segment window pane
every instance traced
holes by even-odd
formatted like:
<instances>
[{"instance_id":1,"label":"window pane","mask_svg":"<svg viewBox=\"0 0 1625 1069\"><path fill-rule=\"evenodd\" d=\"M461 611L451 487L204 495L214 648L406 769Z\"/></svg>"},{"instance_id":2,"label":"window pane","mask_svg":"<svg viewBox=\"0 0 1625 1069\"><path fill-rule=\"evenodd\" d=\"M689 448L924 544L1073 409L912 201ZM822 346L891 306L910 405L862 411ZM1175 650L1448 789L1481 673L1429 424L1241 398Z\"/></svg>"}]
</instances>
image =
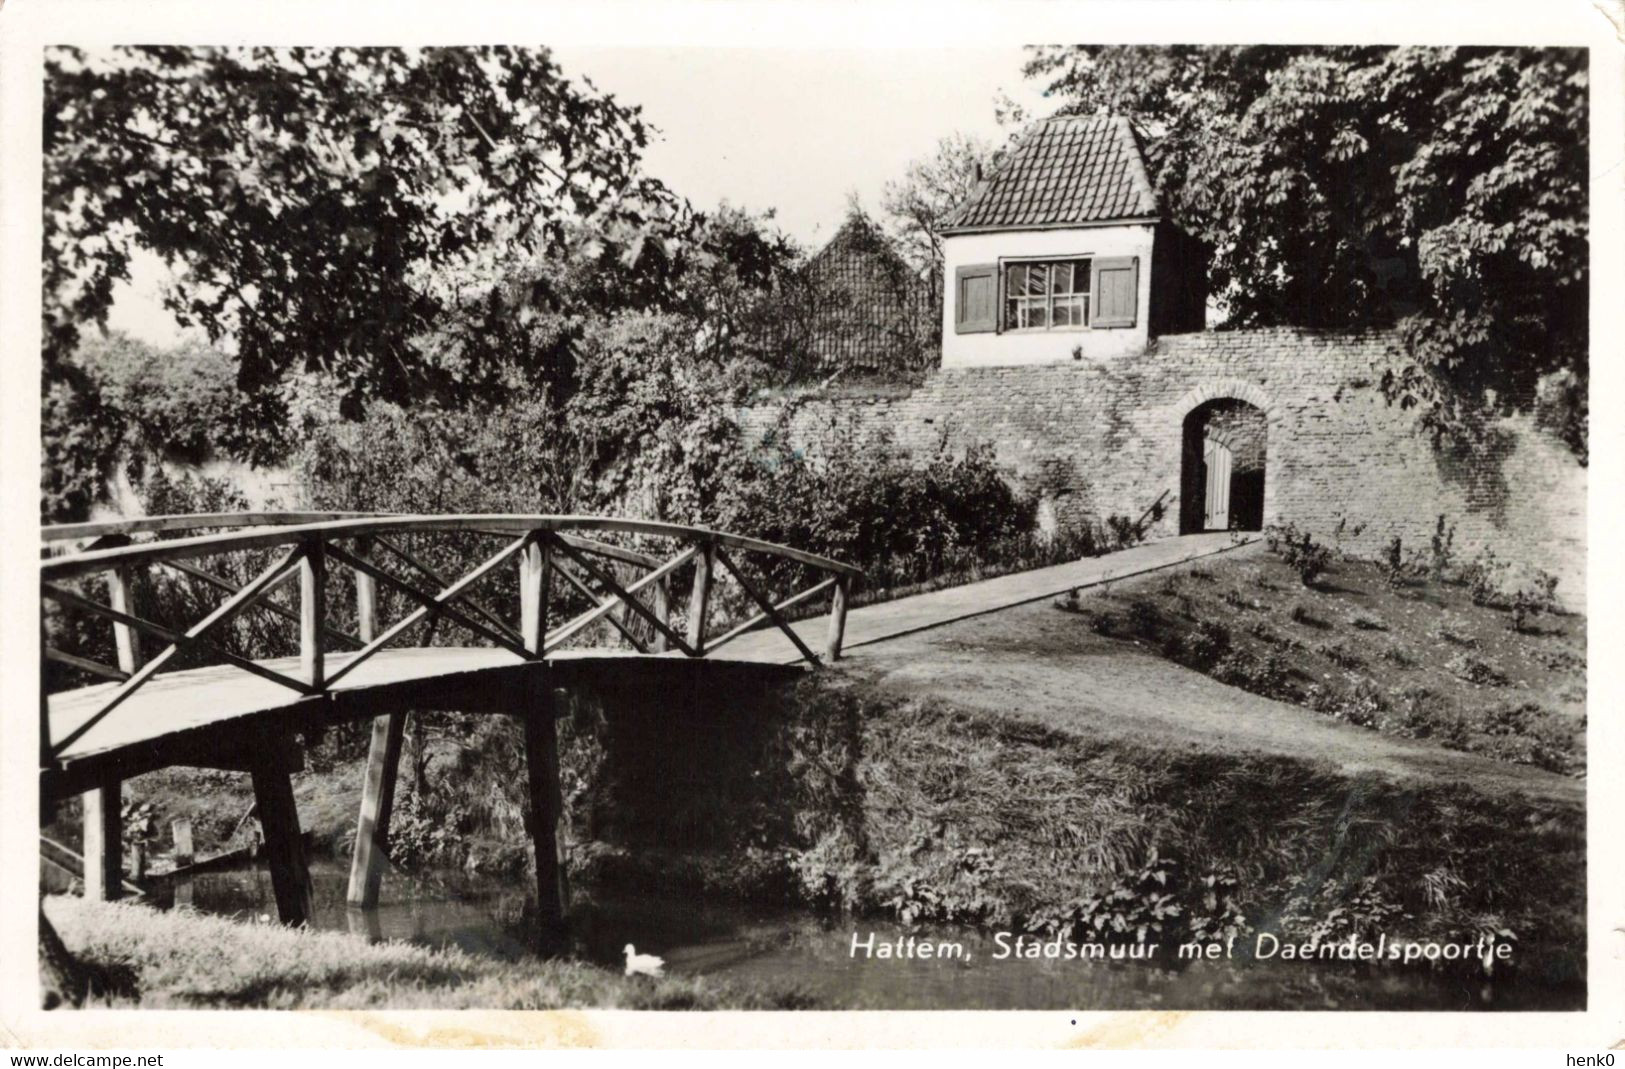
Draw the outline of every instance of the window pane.
<instances>
[{"instance_id":1,"label":"window pane","mask_svg":"<svg viewBox=\"0 0 1625 1069\"><path fill-rule=\"evenodd\" d=\"M1024 293L1026 282L1026 273L1027 269L1025 264L1017 264L1008 266L1007 271L1005 293L1007 297L1017 297Z\"/></svg>"},{"instance_id":2,"label":"window pane","mask_svg":"<svg viewBox=\"0 0 1625 1069\"><path fill-rule=\"evenodd\" d=\"M1028 327L1040 329L1047 327L1047 315L1045 305L1042 300L1029 302L1028 313Z\"/></svg>"},{"instance_id":3,"label":"window pane","mask_svg":"<svg viewBox=\"0 0 1625 1069\"><path fill-rule=\"evenodd\" d=\"M1018 324L1019 317L1018 313L1019 301L1012 299L1006 301L1005 329L1018 329Z\"/></svg>"},{"instance_id":4,"label":"window pane","mask_svg":"<svg viewBox=\"0 0 1625 1069\"><path fill-rule=\"evenodd\" d=\"M1029 264L1028 283L1026 291L1029 296L1040 296L1045 294L1047 287L1048 269L1050 265L1041 263Z\"/></svg>"},{"instance_id":5,"label":"window pane","mask_svg":"<svg viewBox=\"0 0 1625 1069\"><path fill-rule=\"evenodd\" d=\"M1055 302L1052 314L1052 325L1058 327L1072 325L1071 310L1068 300L1060 299Z\"/></svg>"},{"instance_id":6,"label":"window pane","mask_svg":"<svg viewBox=\"0 0 1625 1069\"><path fill-rule=\"evenodd\" d=\"M1086 294L1081 300L1081 316L1080 325L1087 325L1090 321L1089 317L1090 313L1090 299Z\"/></svg>"},{"instance_id":7,"label":"window pane","mask_svg":"<svg viewBox=\"0 0 1625 1069\"><path fill-rule=\"evenodd\" d=\"M1074 293L1086 294L1090 293L1091 261L1086 259L1076 262Z\"/></svg>"},{"instance_id":8,"label":"window pane","mask_svg":"<svg viewBox=\"0 0 1625 1069\"><path fill-rule=\"evenodd\" d=\"M1072 281L1072 264L1068 262L1062 262L1052 265L1050 273L1050 294L1065 294L1070 292Z\"/></svg>"}]
</instances>

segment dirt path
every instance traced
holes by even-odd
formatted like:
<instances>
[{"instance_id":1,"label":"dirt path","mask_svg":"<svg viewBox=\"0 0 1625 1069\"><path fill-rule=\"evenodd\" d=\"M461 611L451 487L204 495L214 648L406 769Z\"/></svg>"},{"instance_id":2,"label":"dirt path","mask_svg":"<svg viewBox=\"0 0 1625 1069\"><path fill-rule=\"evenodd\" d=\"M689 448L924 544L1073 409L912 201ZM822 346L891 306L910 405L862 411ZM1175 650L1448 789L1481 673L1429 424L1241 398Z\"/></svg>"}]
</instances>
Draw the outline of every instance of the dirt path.
<instances>
[{"instance_id":1,"label":"dirt path","mask_svg":"<svg viewBox=\"0 0 1625 1069\"><path fill-rule=\"evenodd\" d=\"M1126 643L1094 635L1078 614L1059 612L1046 600L853 649L846 668L886 687L994 713L1029 718L1053 728L1094 736L1107 735L1158 745L1246 753L1271 753L1329 762L1348 773L1379 772L1400 781L1467 783L1479 789L1583 804L1585 782L1526 766L1509 764L1344 724L1310 711L1235 689Z\"/></svg>"}]
</instances>

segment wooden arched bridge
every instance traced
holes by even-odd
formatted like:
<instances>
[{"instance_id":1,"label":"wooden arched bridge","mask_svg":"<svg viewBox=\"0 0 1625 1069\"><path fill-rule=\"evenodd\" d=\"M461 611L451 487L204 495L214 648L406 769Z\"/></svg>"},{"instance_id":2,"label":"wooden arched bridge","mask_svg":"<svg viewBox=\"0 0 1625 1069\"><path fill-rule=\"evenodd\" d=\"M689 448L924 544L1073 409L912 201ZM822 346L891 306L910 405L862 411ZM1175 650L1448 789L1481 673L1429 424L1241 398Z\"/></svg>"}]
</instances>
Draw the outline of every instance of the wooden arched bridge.
<instances>
[{"instance_id":1,"label":"wooden arched bridge","mask_svg":"<svg viewBox=\"0 0 1625 1069\"><path fill-rule=\"evenodd\" d=\"M853 566L747 537L661 522L559 515L408 516L342 513L233 513L158 517L45 528L42 558L41 786L44 800L84 794L84 879L87 895L113 899L122 889L120 790L123 779L176 764L249 772L279 912L284 923L300 924L310 916L310 887L289 773L301 762L294 735L353 720L371 719L372 732L348 891L352 905L376 905L407 710L445 709L513 715L523 723L543 924L561 923L568 898L557 833L560 806L554 690L581 672L627 670L627 657L663 671L701 660L816 666L840 657ZM790 623L827 598L827 639L816 652ZM776 585L796 591L776 599L767 592Z\"/></svg>"}]
</instances>

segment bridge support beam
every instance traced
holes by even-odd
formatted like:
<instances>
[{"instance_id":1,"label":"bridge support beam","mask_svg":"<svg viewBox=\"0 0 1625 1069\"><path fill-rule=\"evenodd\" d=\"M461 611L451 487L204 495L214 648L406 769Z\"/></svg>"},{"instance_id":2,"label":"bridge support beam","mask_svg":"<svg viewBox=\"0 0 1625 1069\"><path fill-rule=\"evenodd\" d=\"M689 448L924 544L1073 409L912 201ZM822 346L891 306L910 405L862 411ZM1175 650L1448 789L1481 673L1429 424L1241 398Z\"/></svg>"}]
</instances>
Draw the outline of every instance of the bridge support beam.
<instances>
[{"instance_id":1,"label":"bridge support beam","mask_svg":"<svg viewBox=\"0 0 1625 1069\"><path fill-rule=\"evenodd\" d=\"M312 913L313 895L290 774L284 762L271 761L253 766L251 776L265 844L265 850L280 921L285 925L300 926L309 922Z\"/></svg>"},{"instance_id":2,"label":"bridge support beam","mask_svg":"<svg viewBox=\"0 0 1625 1069\"><path fill-rule=\"evenodd\" d=\"M122 856L122 821L121 782L116 776L103 779L99 787L83 793L83 880L85 898L96 901L111 901L121 897L123 885Z\"/></svg>"},{"instance_id":3,"label":"bridge support beam","mask_svg":"<svg viewBox=\"0 0 1625 1069\"><path fill-rule=\"evenodd\" d=\"M407 714L403 712L377 717L373 723L347 893L347 904L369 910L378 906L382 878L387 858L388 835L397 780Z\"/></svg>"},{"instance_id":4,"label":"bridge support beam","mask_svg":"<svg viewBox=\"0 0 1625 1069\"><path fill-rule=\"evenodd\" d=\"M542 941L546 948L557 947L564 935L569 893L559 825L563 812L559 773L559 755L553 693L549 681L544 677L531 708L522 713L529 796L529 827L535 858L538 908Z\"/></svg>"}]
</instances>

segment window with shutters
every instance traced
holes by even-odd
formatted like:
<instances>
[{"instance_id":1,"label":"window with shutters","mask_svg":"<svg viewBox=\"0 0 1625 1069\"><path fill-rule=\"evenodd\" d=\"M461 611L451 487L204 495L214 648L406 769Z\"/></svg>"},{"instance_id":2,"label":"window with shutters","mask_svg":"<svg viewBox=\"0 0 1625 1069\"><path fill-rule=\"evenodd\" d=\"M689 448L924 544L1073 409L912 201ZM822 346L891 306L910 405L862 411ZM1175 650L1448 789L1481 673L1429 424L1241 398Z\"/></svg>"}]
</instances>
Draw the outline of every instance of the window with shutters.
<instances>
[{"instance_id":1,"label":"window with shutters","mask_svg":"<svg viewBox=\"0 0 1625 1069\"><path fill-rule=\"evenodd\" d=\"M1014 262L1005 264L1003 292L1003 329L1007 331L1028 331L1082 329L1090 323L1091 261L1085 258L1063 260Z\"/></svg>"}]
</instances>

